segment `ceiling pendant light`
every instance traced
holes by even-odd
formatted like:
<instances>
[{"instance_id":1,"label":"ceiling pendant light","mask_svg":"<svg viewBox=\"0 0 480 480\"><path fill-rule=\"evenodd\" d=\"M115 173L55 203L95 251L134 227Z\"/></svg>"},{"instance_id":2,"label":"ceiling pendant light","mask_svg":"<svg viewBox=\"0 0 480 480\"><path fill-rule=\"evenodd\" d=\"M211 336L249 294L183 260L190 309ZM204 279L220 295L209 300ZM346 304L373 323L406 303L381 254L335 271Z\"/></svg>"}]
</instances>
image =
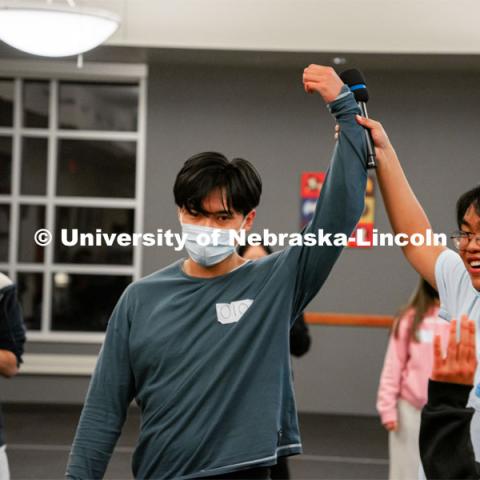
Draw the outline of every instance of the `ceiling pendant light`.
<instances>
[{"instance_id":1,"label":"ceiling pendant light","mask_svg":"<svg viewBox=\"0 0 480 480\"><path fill-rule=\"evenodd\" d=\"M41 4L35 3L18 5L14 3L0 4L0 39L15 48L31 54L50 57L61 57L78 55L94 48L106 41L117 29L120 23L120 18L111 12L75 6L72 0L66 5Z\"/></svg>"}]
</instances>

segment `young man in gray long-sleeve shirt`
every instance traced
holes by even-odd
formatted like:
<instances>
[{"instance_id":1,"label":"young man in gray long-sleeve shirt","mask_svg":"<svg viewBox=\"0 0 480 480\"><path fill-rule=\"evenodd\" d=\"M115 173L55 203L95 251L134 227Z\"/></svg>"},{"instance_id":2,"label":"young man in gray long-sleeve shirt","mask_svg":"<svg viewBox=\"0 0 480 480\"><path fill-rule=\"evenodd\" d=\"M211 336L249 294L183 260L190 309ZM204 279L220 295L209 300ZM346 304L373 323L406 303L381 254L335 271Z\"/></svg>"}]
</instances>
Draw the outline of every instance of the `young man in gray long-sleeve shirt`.
<instances>
[{"instance_id":1,"label":"young man in gray long-sleeve shirt","mask_svg":"<svg viewBox=\"0 0 480 480\"><path fill-rule=\"evenodd\" d=\"M120 299L110 319L105 340L89 389L73 445L66 476L72 479L102 478L130 404L135 397L142 414L140 433L133 459L133 473L137 479L242 478L268 478L268 466L275 464L277 457L301 453L301 447L289 361L289 330L292 323L320 289L341 251L341 247L291 247L255 262L246 262L220 237L219 246L203 247L197 243L199 234L211 235L214 229L251 229L261 192L261 181L253 167L244 160L227 161L221 154L204 153L188 160L177 177L174 192L189 258L181 260L130 285ZM313 219L303 233L351 233L363 212L366 177L366 149L364 132L354 118L359 111L352 95L331 68L312 65L303 72L306 92L319 92L342 129Z\"/></svg>"}]
</instances>

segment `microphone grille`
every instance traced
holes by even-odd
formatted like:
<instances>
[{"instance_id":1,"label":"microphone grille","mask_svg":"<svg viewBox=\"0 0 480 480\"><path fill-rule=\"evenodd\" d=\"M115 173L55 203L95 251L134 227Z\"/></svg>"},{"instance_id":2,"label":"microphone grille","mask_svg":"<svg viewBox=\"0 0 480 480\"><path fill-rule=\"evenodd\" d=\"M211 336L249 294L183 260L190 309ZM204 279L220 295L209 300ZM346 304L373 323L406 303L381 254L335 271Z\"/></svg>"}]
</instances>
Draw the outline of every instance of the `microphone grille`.
<instances>
[{"instance_id":1,"label":"microphone grille","mask_svg":"<svg viewBox=\"0 0 480 480\"><path fill-rule=\"evenodd\" d=\"M361 71L357 69L349 69L344 71L339 75L341 79L351 90L354 94L356 100L360 102L367 102L369 98L365 77Z\"/></svg>"}]
</instances>

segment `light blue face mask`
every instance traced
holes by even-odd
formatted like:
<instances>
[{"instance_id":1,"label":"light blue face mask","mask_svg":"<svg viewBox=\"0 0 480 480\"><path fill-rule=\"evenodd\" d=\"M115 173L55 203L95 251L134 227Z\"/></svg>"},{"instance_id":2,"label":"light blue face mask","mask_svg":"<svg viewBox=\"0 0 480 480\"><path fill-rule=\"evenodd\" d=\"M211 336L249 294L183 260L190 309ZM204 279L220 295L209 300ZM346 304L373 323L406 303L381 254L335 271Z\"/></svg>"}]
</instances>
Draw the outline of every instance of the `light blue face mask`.
<instances>
[{"instance_id":1,"label":"light blue face mask","mask_svg":"<svg viewBox=\"0 0 480 480\"><path fill-rule=\"evenodd\" d=\"M197 263L207 267L215 265L234 253L236 247L231 236L231 232L237 231L233 229L222 229L182 223L182 234L186 240L185 247L190 257ZM210 239L208 245L205 245L207 237ZM239 229L242 229L245 222L245 219ZM199 244L199 236L202 237Z\"/></svg>"}]
</instances>

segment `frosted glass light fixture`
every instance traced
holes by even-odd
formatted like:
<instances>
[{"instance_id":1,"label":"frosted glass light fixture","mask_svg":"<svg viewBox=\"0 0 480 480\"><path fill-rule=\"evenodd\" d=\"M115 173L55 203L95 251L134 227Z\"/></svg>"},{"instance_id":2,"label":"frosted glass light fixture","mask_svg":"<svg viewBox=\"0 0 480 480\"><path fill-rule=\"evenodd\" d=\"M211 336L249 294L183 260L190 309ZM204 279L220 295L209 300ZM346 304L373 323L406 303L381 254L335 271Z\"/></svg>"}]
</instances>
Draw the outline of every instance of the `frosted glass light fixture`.
<instances>
[{"instance_id":1,"label":"frosted glass light fixture","mask_svg":"<svg viewBox=\"0 0 480 480\"><path fill-rule=\"evenodd\" d=\"M0 5L0 39L15 48L31 54L50 57L61 57L81 54L96 47L106 41L117 29L120 23L120 18L111 12L74 6L46 4L21 4L9 3Z\"/></svg>"}]
</instances>

